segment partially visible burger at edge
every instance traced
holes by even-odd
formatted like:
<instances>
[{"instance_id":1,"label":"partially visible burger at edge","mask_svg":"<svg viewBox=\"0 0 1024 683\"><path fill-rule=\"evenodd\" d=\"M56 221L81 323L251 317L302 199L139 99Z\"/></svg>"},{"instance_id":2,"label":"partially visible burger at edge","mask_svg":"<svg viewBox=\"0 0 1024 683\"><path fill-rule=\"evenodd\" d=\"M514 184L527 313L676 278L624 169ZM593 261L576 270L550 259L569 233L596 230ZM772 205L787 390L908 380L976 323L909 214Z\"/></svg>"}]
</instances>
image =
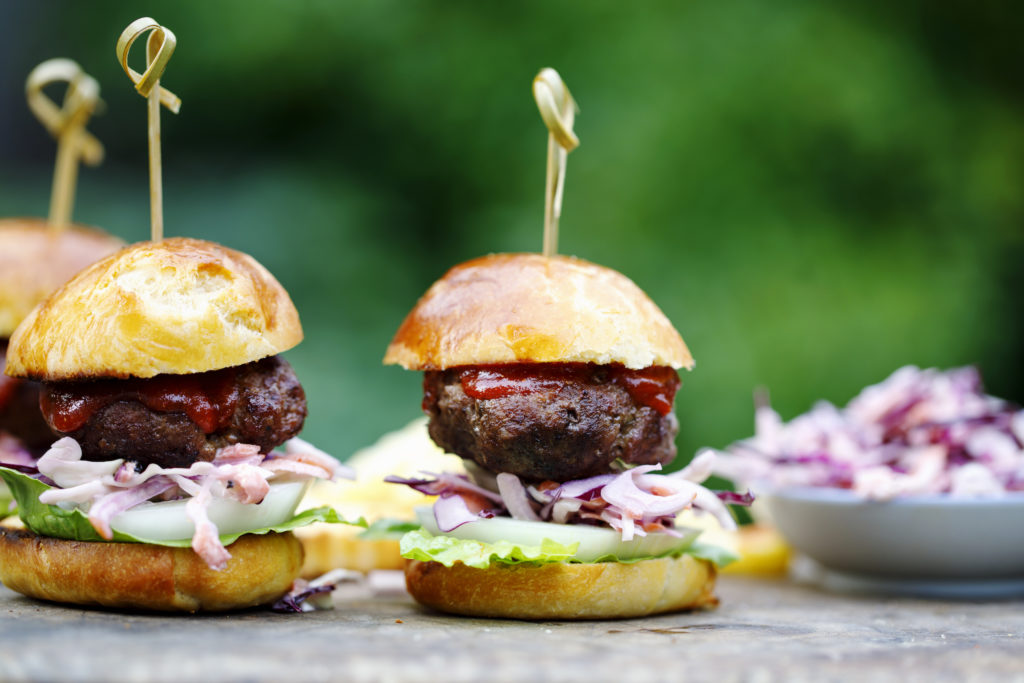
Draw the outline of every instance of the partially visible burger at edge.
<instances>
[{"instance_id":1,"label":"partially visible burger at edge","mask_svg":"<svg viewBox=\"0 0 1024 683\"><path fill-rule=\"evenodd\" d=\"M388 479L440 497L431 509L419 510L420 529L403 537L407 587L416 600L434 609L465 615L538 619L631 617L714 605L715 562L728 562L728 553L699 543L696 531L675 525L677 514L689 509L711 513L727 528L735 528L725 502L746 502L746 497L701 487L711 464L701 457L676 474L658 472L676 456L675 438L680 427L673 411L679 368L693 368L693 359L683 340L658 307L632 281L615 271L573 257L499 253L455 266L428 290L398 329L383 362L424 372L423 408L429 417L429 434L439 446L464 458L470 477L431 472L420 478Z\"/></svg>"},{"instance_id":2,"label":"partially visible burger at edge","mask_svg":"<svg viewBox=\"0 0 1024 683\"><path fill-rule=\"evenodd\" d=\"M0 470L19 502L19 513L28 530L0 530L0 579L8 587L33 597L62 602L122 608L186 611L235 609L274 601L288 591L302 564L302 548L289 530L298 524L324 519L324 509L295 517L295 508L311 480L343 474L336 460L297 438L307 414L305 394L289 363L278 355L297 344L303 336L298 315L286 291L268 271L248 255L209 242L178 238L134 244L84 270L29 314L11 338L7 356L7 375L42 382L41 407L49 426L60 438L33 466Z\"/></svg>"},{"instance_id":3,"label":"partially visible burger at edge","mask_svg":"<svg viewBox=\"0 0 1024 683\"><path fill-rule=\"evenodd\" d=\"M51 229L45 220L33 218L0 218L0 462L17 462L29 455L37 456L53 442L54 435L42 417L39 408L39 387L37 383L14 379L3 374L9 337L18 325L35 306L82 269L121 248L124 244L121 240L100 230L76 225L58 230Z\"/></svg>"}]
</instances>

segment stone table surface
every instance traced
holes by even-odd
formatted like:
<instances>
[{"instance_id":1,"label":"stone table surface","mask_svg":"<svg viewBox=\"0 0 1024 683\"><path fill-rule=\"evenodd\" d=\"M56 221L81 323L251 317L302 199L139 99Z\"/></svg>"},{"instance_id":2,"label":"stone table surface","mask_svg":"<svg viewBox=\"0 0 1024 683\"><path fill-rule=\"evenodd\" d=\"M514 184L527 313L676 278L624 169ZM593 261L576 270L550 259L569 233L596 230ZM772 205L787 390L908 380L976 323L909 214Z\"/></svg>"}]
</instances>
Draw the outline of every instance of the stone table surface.
<instances>
[{"instance_id":1,"label":"stone table surface","mask_svg":"<svg viewBox=\"0 0 1024 683\"><path fill-rule=\"evenodd\" d=\"M719 581L719 609L622 621L578 622L526 622L456 618L420 610L404 593L351 586L336 596L334 610L288 615L259 610L223 616L171 616L114 613L63 607L29 600L0 587L0 680L189 681L592 681L613 680L631 683L662 680L727 681L1024 681L1024 601L959 602L834 594L787 580L764 580L726 576Z\"/></svg>"}]
</instances>

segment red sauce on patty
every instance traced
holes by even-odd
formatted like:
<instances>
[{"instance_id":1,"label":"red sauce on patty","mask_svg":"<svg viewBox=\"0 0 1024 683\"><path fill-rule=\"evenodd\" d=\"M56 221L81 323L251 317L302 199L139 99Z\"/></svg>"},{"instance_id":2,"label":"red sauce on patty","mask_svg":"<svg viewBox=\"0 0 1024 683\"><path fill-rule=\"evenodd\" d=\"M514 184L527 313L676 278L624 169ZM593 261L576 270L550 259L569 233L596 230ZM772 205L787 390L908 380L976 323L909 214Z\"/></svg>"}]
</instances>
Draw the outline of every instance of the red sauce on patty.
<instances>
[{"instance_id":1,"label":"red sauce on patty","mask_svg":"<svg viewBox=\"0 0 1024 683\"><path fill-rule=\"evenodd\" d=\"M47 390L41 393L40 404L44 417L54 429L64 433L74 432L86 424L98 410L116 401L136 401L155 412L183 412L208 435L228 425L234 412L238 398L234 367L221 370L188 375L161 375L146 379L107 380L47 383Z\"/></svg>"},{"instance_id":2,"label":"red sauce on patty","mask_svg":"<svg viewBox=\"0 0 1024 683\"><path fill-rule=\"evenodd\" d=\"M638 370L630 370L621 365L598 365L582 363L523 363L516 364L469 366L456 368L463 390L468 396L480 400L492 399L556 389L568 382L599 384L611 381L625 389L636 403L653 409L663 416L671 411L675 394L680 384L679 376L674 369L664 366L654 366ZM431 398L425 395L424 402Z\"/></svg>"}]
</instances>

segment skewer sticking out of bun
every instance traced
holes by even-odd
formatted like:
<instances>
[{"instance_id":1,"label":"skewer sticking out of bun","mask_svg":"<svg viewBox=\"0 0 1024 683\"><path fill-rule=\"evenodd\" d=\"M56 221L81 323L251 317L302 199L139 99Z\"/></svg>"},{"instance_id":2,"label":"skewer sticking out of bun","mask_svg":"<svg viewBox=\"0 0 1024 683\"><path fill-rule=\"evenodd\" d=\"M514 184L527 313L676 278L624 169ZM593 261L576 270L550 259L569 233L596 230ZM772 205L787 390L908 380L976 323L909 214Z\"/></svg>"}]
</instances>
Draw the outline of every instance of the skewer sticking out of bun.
<instances>
[{"instance_id":1,"label":"skewer sticking out of bun","mask_svg":"<svg viewBox=\"0 0 1024 683\"><path fill-rule=\"evenodd\" d=\"M3 376L8 338L25 316L48 295L86 266L114 252L124 244L121 240L99 230L72 224L71 219L79 159L94 166L103 160L103 145L84 129L88 119L100 104L98 83L70 59L51 59L40 64L27 76L26 91L29 107L56 140L58 146L49 219L21 218L0 219L0 463L18 463L30 454L37 455L53 441L52 434L39 414L38 387L34 384ZM43 89L55 83L65 83L67 88L61 107L51 100Z\"/></svg>"},{"instance_id":2,"label":"skewer sticking out of bun","mask_svg":"<svg viewBox=\"0 0 1024 683\"><path fill-rule=\"evenodd\" d=\"M31 469L0 471L19 499L19 511L34 540L21 533L0 533L0 581L33 597L86 604L168 610L218 610L244 607L281 597L298 573L303 551L289 529L306 522L337 519L333 511L321 509L293 515L309 480L343 473L335 460L296 438L306 416L305 394L289 364L278 355L303 339L299 317L286 291L267 270L248 255L203 240L176 238L132 245L82 271L28 315L12 336L8 352L7 374L43 382L41 405L51 428L63 437ZM186 580L206 586L194 599L178 600L179 591L151 590L155 580L166 583ZM154 578L125 583L133 587L111 592L108 585L120 576ZM63 560L58 566L38 556L40 551Z\"/></svg>"},{"instance_id":3,"label":"skewer sticking out of bun","mask_svg":"<svg viewBox=\"0 0 1024 683\"><path fill-rule=\"evenodd\" d=\"M389 478L440 497L431 509L419 511L420 529L402 538L408 589L417 600L433 608L458 614L523 618L606 618L635 616L715 605L713 558L723 562L729 554L697 543L697 531L675 527L675 514L693 508L715 515L724 526L735 526L721 498L699 484L711 473L707 462L697 461L675 474L656 473L674 458L678 422L672 410L680 368L694 366L689 349L661 311L628 277L574 257L498 253L455 266L428 290L400 326L383 361L424 372L424 405L431 437L439 446L464 458L471 478L440 474L417 479Z\"/></svg>"},{"instance_id":4,"label":"skewer sticking out of bun","mask_svg":"<svg viewBox=\"0 0 1024 683\"><path fill-rule=\"evenodd\" d=\"M8 587L37 598L110 607L193 611L241 608L277 599L288 591L302 564L302 548L290 529L316 521L341 521L329 507L294 514L310 480L347 475L335 459L297 438L306 416L305 394L290 365L278 355L303 339L298 315L285 289L251 256L209 242L185 238L163 239L159 112L162 105L177 113L180 100L159 82L176 45L175 34L146 16L127 25L114 50L125 72L148 102L152 241L132 245L82 271L30 313L12 335L7 356L7 375L43 382L40 404L45 420L61 438L35 462L0 470L16 499L27 532L0 532L0 578ZM128 52L137 39L147 33L147 69L141 74L128 67Z\"/></svg>"}]
</instances>

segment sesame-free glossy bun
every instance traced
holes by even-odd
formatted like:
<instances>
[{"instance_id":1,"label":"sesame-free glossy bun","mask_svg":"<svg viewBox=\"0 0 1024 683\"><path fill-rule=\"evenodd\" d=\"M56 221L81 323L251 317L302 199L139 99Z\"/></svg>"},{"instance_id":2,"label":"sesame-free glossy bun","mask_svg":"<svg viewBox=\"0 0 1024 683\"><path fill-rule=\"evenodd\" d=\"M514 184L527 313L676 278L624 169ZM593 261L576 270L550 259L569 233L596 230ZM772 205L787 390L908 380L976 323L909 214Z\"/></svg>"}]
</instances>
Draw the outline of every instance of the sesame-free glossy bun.
<instances>
[{"instance_id":1,"label":"sesame-free glossy bun","mask_svg":"<svg viewBox=\"0 0 1024 683\"><path fill-rule=\"evenodd\" d=\"M620 363L632 370L656 365L692 368L693 359L681 337L662 312L635 283L616 271L573 257L532 254L496 254L465 262L451 269L427 291L401 325L385 354L384 362L415 370L438 370L456 366L526 362L576 362L602 364Z\"/></svg>"},{"instance_id":2,"label":"sesame-free glossy bun","mask_svg":"<svg viewBox=\"0 0 1024 683\"><path fill-rule=\"evenodd\" d=\"M150 377L160 374L190 374L245 364L290 349L303 338L296 308L279 282L252 257L210 242L185 238L174 238L134 244L82 271L31 313L11 337L6 366L9 375L47 381L111 377Z\"/></svg>"},{"instance_id":3,"label":"sesame-free glossy bun","mask_svg":"<svg viewBox=\"0 0 1024 683\"><path fill-rule=\"evenodd\" d=\"M291 533L242 536L227 548L232 556L224 570L214 571L190 548L179 548L139 543L86 542L39 536L27 530L0 527L0 579L6 587L30 597L62 603L111 608L184 612L233 610L269 603L285 595L298 575L302 560L302 546Z\"/></svg>"},{"instance_id":4,"label":"sesame-free glossy bun","mask_svg":"<svg viewBox=\"0 0 1024 683\"><path fill-rule=\"evenodd\" d=\"M494 563L486 569L475 569L456 562L451 568L435 562L410 561L406 567L406 584L411 595L421 604L440 611L469 616L526 619L593 619L626 618L714 606L719 603L713 592L716 570L709 561L685 555L675 558L659 558L630 563L604 562L587 564L555 563L538 565L522 564L509 565Z\"/></svg>"},{"instance_id":5,"label":"sesame-free glossy bun","mask_svg":"<svg viewBox=\"0 0 1024 683\"><path fill-rule=\"evenodd\" d=\"M124 245L121 240L97 229L74 225L61 230L51 230L45 220L34 218L0 219L0 339L7 338L36 305L83 268L116 251Z\"/></svg>"}]
</instances>

